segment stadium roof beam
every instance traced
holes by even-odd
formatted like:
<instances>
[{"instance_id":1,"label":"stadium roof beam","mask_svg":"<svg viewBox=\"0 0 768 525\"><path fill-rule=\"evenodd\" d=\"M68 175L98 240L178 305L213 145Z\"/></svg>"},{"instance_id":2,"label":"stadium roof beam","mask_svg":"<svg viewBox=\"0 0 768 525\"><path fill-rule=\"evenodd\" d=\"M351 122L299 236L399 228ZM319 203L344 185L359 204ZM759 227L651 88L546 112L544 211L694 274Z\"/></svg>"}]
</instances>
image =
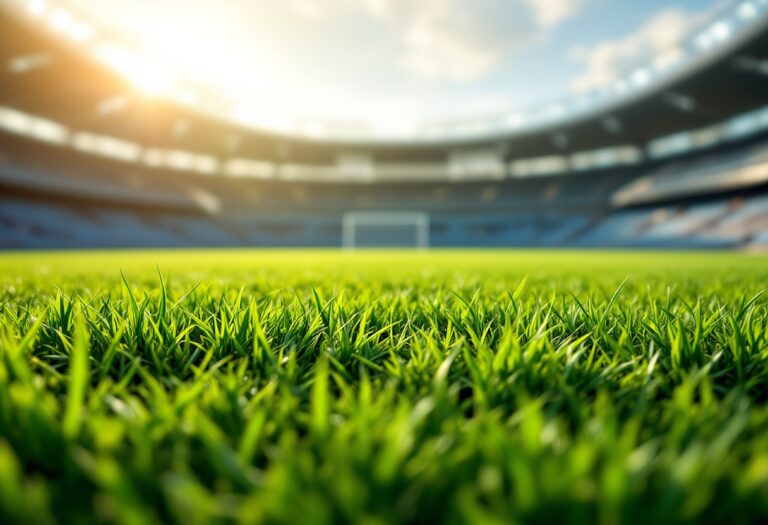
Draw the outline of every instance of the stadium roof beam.
<instances>
[{"instance_id":1,"label":"stadium roof beam","mask_svg":"<svg viewBox=\"0 0 768 525\"><path fill-rule=\"evenodd\" d=\"M190 122L184 118L179 118L173 123L171 131L173 137L176 141L180 141L187 136L190 130L191 126Z\"/></svg>"},{"instance_id":2,"label":"stadium roof beam","mask_svg":"<svg viewBox=\"0 0 768 525\"><path fill-rule=\"evenodd\" d=\"M227 152L232 153L237 152L240 148L242 144L242 138L240 134L235 133L231 133L226 136L225 141L226 148Z\"/></svg>"},{"instance_id":3,"label":"stadium roof beam","mask_svg":"<svg viewBox=\"0 0 768 525\"><path fill-rule=\"evenodd\" d=\"M280 141L276 146L276 153L278 158L282 160L288 160L291 156L292 151L292 147L290 143L286 141Z\"/></svg>"},{"instance_id":4,"label":"stadium roof beam","mask_svg":"<svg viewBox=\"0 0 768 525\"><path fill-rule=\"evenodd\" d=\"M495 146L495 147L501 158L505 162L509 162L511 159L514 151L512 146L509 141L499 141Z\"/></svg>"},{"instance_id":5,"label":"stadium roof beam","mask_svg":"<svg viewBox=\"0 0 768 525\"><path fill-rule=\"evenodd\" d=\"M694 113L697 109L697 104L695 99L690 96L675 92L667 92L662 96L662 100L668 105L683 113Z\"/></svg>"},{"instance_id":6,"label":"stadium roof beam","mask_svg":"<svg viewBox=\"0 0 768 525\"><path fill-rule=\"evenodd\" d=\"M9 60L7 64L8 71L17 75L25 74L37 69L48 66L52 61L51 54L42 52L26 55L18 56Z\"/></svg>"},{"instance_id":7,"label":"stadium roof beam","mask_svg":"<svg viewBox=\"0 0 768 525\"><path fill-rule=\"evenodd\" d=\"M104 117L122 112L126 109L130 102L129 97L124 93L105 98L99 102L96 109L98 114Z\"/></svg>"},{"instance_id":8,"label":"stadium roof beam","mask_svg":"<svg viewBox=\"0 0 768 525\"><path fill-rule=\"evenodd\" d=\"M763 76L768 76L768 59L766 59L748 56L737 56L733 61L734 66L740 71L756 74Z\"/></svg>"},{"instance_id":9,"label":"stadium roof beam","mask_svg":"<svg viewBox=\"0 0 768 525\"><path fill-rule=\"evenodd\" d=\"M568 147L570 143L570 140L568 134L561 132L557 132L552 134L551 139L554 146L559 149L564 149Z\"/></svg>"},{"instance_id":10,"label":"stadium roof beam","mask_svg":"<svg viewBox=\"0 0 768 525\"><path fill-rule=\"evenodd\" d=\"M601 120L601 124L604 130L608 133L612 135L616 135L620 134L624 131L624 127L620 119L613 115L610 115L605 117Z\"/></svg>"}]
</instances>

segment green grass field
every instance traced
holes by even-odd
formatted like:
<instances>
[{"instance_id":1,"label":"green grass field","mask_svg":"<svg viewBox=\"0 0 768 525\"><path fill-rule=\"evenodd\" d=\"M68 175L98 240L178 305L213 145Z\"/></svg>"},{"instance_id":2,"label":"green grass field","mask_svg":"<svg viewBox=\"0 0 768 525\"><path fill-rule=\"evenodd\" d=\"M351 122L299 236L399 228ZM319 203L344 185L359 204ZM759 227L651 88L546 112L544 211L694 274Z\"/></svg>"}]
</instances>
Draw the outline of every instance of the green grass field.
<instances>
[{"instance_id":1,"label":"green grass field","mask_svg":"<svg viewBox=\"0 0 768 525\"><path fill-rule=\"evenodd\" d=\"M360 523L755 523L768 520L768 295L768 257L747 254L525 252L333 252L303 251L127 252L0 254L0 522L5 523Z\"/></svg>"}]
</instances>

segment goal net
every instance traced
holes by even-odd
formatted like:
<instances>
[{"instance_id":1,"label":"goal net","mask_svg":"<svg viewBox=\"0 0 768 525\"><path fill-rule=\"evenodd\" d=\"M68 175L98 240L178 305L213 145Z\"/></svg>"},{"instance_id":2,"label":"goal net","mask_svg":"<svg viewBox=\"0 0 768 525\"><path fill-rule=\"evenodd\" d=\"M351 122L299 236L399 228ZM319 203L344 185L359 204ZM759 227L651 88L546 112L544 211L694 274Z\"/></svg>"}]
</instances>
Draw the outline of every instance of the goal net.
<instances>
[{"instance_id":1,"label":"goal net","mask_svg":"<svg viewBox=\"0 0 768 525\"><path fill-rule=\"evenodd\" d=\"M408 247L426 249L429 245L429 214L421 212L349 212L343 216L342 233L342 244L345 249L386 247Z\"/></svg>"}]
</instances>

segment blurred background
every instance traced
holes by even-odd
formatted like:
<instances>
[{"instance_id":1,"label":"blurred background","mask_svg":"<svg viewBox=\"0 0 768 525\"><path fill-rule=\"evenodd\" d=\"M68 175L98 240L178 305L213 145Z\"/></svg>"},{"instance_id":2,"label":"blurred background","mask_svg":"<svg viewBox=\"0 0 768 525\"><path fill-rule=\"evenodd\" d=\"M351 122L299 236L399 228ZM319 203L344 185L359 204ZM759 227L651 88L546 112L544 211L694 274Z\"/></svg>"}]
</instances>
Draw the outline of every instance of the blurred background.
<instances>
[{"instance_id":1,"label":"blurred background","mask_svg":"<svg viewBox=\"0 0 768 525\"><path fill-rule=\"evenodd\" d=\"M504 0L362 0L215 1L199 0L0 0L0 248L273 246L288 247L595 247L768 249L768 0L712 1Z\"/></svg>"}]
</instances>

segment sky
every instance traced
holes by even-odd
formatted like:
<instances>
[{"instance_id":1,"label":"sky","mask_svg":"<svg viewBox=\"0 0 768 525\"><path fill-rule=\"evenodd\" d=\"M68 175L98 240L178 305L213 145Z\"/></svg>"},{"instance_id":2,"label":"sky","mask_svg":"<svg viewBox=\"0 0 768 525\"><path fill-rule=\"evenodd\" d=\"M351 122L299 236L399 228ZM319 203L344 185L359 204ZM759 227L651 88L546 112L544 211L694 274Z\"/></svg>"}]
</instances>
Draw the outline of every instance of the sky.
<instances>
[{"instance_id":1,"label":"sky","mask_svg":"<svg viewBox=\"0 0 768 525\"><path fill-rule=\"evenodd\" d=\"M327 120L343 123L365 123L386 130L523 108L610 85L641 60L674 46L724 4L733 4L727 0L187 0L58 0L103 32L128 43L175 74L210 88L236 112L253 114L265 122Z\"/></svg>"}]
</instances>

